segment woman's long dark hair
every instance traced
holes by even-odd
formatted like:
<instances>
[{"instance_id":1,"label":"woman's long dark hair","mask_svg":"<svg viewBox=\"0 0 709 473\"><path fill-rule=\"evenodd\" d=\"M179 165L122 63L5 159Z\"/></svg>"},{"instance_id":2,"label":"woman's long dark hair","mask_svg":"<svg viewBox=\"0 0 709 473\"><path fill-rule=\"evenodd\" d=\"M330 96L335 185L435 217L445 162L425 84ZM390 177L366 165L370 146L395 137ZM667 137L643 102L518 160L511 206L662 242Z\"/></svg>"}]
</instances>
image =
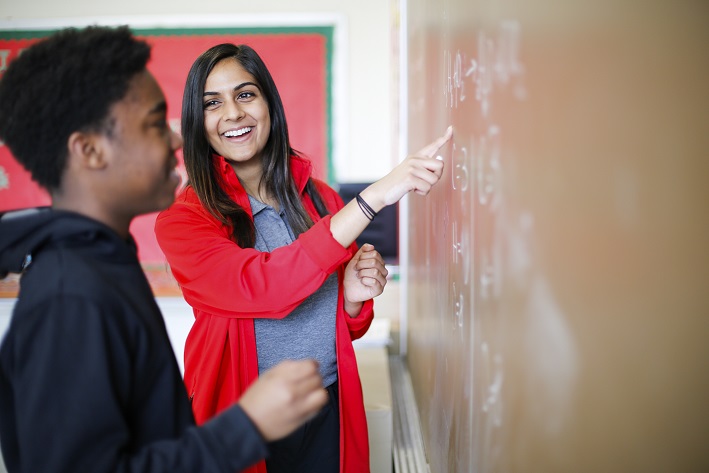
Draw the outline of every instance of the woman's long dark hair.
<instances>
[{"instance_id":1,"label":"woman's long dark hair","mask_svg":"<svg viewBox=\"0 0 709 473\"><path fill-rule=\"evenodd\" d=\"M284 109L280 96L270 73L258 54L250 46L225 43L211 48L198 57L189 71L184 92L181 123L184 142L183 151L188 183L194 190L203 206L216 218L231 228L232 238L240 247L255 247L255 231L254 226L246 211L230 198L224 189L221 178L213 161L213 150L208 142L204 126L203 96L205 84L208 76L217 63L228 58L234 59L255 78L268 104L271 125L269 138L262 153L263 170L261 183L269 193L275 197L284 210L287 220L296 236L310 228L314 223L303 206L290 169L291 156L300 154L290 144ZM321 218L329 213L311 178L305 188Z\"/></svg>"}]
</instances>

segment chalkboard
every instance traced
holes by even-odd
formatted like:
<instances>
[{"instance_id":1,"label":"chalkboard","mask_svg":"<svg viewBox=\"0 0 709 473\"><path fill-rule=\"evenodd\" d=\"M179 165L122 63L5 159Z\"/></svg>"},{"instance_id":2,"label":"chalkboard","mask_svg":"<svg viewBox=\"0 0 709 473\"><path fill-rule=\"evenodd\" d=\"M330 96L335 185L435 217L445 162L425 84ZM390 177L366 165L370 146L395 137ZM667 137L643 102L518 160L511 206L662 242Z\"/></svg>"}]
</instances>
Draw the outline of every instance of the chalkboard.
<instances>
[{"instance_id":1,"label":"chalkboard","mask_svg":"<svg viewBox=\"0 0 709 473\"><path fill-rule=\"evenodd\" d=\"M446 165L442 183L427 197L409 197L405 305L408 322L407 359L420 417L426 455L432 473L457 472L709 472L709 145L709 1L535 0L524 1L412 0L405 7L408 150L416 150L453 124L454 142L440 152Z\"/></svg>"}]
</instances>

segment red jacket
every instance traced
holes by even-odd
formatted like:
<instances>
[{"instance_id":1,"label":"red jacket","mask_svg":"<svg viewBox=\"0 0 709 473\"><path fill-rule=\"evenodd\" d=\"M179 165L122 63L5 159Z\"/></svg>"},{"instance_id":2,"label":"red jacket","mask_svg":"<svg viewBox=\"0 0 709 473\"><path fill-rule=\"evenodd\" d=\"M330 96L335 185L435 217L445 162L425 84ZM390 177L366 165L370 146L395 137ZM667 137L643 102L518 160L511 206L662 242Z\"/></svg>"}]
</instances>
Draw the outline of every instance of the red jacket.
<instances>
[{"instance_id":1,"label":"red jacket","mask_svg":"<svg viewBox=\"0 0 709 473\"><path fill-rule=\"evenodd\" d=\"M357 250L356 243L345 249L333 237L330 231L330 216L320 219L310 198L303 192L312 169L310 161L293 156L291 169L306 209L316 224L291 244L268 253L240 247L229 238L229 231L201 205L193 189L189 187L182 191L172 206L158 215L155 227L157 238L186 301L193 307L195 320L185 344L185 381L197 423L201 424L237 400L259 374L253 318L282 318L318 289L329 275L337 271L339 280L338 311L336 325L336 344L340 403L340 460L342 473L369 473L368 434L361 386L352 341L364 335L373 320L373 302L366 301L358 317L352 318L344 311L342 283L345 266ZM215 158L231 198L250 214L251 210L247 195L229 164L222 158ZM321 181L314 181L327 207L333 213L344 206L338 193ZM248 473L265 473L265 462L261 462Z\"/></svg>"}]
</instances>

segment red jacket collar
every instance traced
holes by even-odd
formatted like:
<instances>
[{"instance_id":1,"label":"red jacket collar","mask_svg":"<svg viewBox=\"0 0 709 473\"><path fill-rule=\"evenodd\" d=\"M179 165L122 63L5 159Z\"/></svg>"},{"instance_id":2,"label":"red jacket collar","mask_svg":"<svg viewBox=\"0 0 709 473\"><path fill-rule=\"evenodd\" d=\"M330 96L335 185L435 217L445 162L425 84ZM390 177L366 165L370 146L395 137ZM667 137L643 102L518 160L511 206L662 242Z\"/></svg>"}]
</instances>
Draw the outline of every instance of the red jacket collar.
<instances>
[{"instance_id":1,"label":"red jacket collar","mask_svg":"<svg viewBox=\"0 0 709 473\"><path fill-rule=\"evenodd\" d=\"M293 154L290 159L290 169L297 188L298 188L299 194L303 194L305 187L312 173L312 163L307 159ZM228 185L229 189L226 189L228 193L232 193L231 188L238 193L245 193L244 189L229 162L221 156L215 154L213 156L218 165L218 170L221 176Z\"/></svg>"}]
</instances>

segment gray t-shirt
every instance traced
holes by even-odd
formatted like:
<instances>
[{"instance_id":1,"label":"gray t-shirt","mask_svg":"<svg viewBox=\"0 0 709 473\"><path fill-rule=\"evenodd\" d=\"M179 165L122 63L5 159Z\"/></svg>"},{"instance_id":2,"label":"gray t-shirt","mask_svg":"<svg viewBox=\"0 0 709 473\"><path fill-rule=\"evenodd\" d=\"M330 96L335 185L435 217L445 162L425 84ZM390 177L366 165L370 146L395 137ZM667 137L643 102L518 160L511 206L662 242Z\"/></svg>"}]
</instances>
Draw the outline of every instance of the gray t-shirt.
<instances>
[{"instance_id":1,"label":"gray t-shirt","mask_svg":"<svg viewBox=\"0 0 709 473\"><path fill-rule=\"evenodd\" d=\"M332 273L316 292L307 298L289 314L282 319L254 318L259 374L260 374L284 360L312 358L318 360L324 388L337 381L337 366L335 334L338 293L337 273ZM256 232L256 240L255 249L264 252L270 252L295 240L293 232L286 220L284 211L277 212L271 207L249 196ZM291 268L297 272L299 268Z\"/></svg>"}]
</instances>

